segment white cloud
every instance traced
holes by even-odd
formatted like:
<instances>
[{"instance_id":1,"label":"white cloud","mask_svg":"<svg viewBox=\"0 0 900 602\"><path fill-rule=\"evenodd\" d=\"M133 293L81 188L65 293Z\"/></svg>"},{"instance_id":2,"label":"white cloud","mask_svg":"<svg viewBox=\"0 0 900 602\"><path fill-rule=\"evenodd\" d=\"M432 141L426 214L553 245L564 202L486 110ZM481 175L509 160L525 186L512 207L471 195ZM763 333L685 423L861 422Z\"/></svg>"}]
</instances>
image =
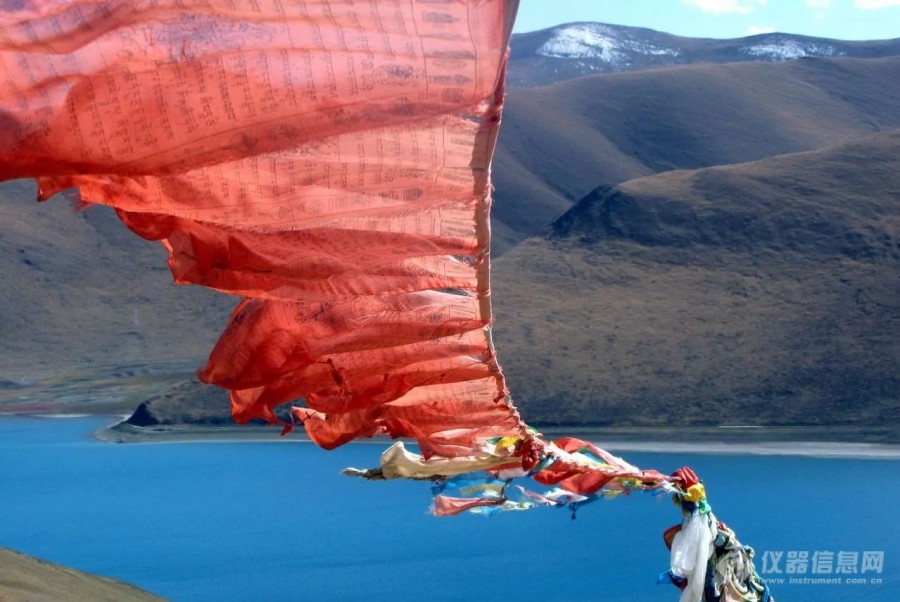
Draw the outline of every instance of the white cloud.
<instances>
[{"instance_id":1,"label":"white cloud","mask_svg":"<svg viewBox=\"0 0 900 602\"><path fill-rule=\"evenodd\" d=\"M704 12L715 14L726 14L731 13L748 14L752 12L757 5L765 5L769 0L682 0L684 4L698 8Z\"/></svg>"},{"instance_id":2,"label":"white cloud","mask_svg":"<svg viewBox=\"0 0 900 602\"><path fill-rule=\"evenodd\" d=\"M762 34L773 33L777 30L772 27L764 26L750 25L747 29L747 35L757 35Z\"/></svg>"},{"instance_id":3,"label":"white cloud","mask_svg":"<svg viewBox=\"0 0 900 602\"><path fill-rule=\"evenodd\" d=\"M855 7L864 10L875 10L900 6L900 0L855 0L854 3Z\"/></svg>"},{"instance_id":4,"label":"white cloud","mask_svg":"<svg viewBox=\"0 0 900 602\"><path fill-rule=\"evenodd\" d=\"M810 8L817 9L825 9L831 7L831 0L805 0L806 6Z\"/></svg>"}]
</instances>

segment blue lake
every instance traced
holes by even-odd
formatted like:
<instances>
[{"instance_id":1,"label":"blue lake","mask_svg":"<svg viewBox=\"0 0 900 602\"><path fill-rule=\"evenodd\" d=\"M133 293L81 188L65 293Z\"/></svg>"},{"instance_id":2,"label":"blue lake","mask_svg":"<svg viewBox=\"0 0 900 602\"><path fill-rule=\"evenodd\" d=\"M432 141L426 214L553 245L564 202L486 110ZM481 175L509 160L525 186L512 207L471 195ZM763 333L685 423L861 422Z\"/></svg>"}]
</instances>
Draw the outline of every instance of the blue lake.
<instances>
[{"instance_id":1,"label":"blue lake","mask_svg":"<svg viewBox=\"0 0 900 602\"><path fill-rule=\"evenodd\" d=\"M407 482L367 482L338 475L343 466L373 467L384 445L356 444L328 453L304 442L243 443L111 444L91 440L90 433L105 423L97 418L64 420L1 418L0 429L0 544L49 560L128 581L171 600L483 600L678 600L677 589L655 584L656 575L667 568L668 555L660 534L680 518L669 500L640 495L583 507L575 520L563 509L437 519L426 513L431 498L428 484ZM784 554L775 572L766 573L779 601L900 601L900 574L897 503L900 493L899 462L887 460L848 460L761 456L731 456L622 453L633 464L666 472L688 464L704 478L715 514L757 550L757 567L766 551ZM836 571L839 552L883 552L883 569L854 574L786 574L786 556L789 552L834 553ZM777 584L777 579L841 576L842 584ZM846 579L865 577L866 583L848 584Z\"/></svg>"}]
</instances>

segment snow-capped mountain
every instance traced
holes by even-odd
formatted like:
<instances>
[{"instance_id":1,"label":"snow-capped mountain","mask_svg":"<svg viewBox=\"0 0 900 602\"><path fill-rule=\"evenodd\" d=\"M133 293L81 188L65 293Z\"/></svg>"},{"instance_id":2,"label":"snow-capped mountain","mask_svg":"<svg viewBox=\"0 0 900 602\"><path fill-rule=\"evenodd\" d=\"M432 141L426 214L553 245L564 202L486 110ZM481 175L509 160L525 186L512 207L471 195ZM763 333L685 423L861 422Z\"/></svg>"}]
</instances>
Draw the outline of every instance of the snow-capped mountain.
<instances>
[{"instance_id":1,"label":"snow-capped mountain","mask_svg":"<svg viewBox=\"0 0 900 602\"><path fill-rule=\"evenodd\" d=\"M590 24L575 24L554 29L550 38L536 50L537 55L553 58L566 58L577 59L582 58L599 59L610 65L628 65L629 55L652 56L666 56L677 57L681 52L675 48L656 45L639 35L607 25L594 23Z\"/></svg>"},{"instance_id":2,"label":"snow-capped mountain","mask_svg":"<svg viewBox=\"0 0 900 602\"><path fill-rule=\"evenodd\" d=\"M513 36L510 68L508 74L510 84L514 86L534 87L597 73L631 71L694 63L720 63L754 61L775 62L805 58L838 57L872 58L900 55L900 39L877 41L840 41L780 33L762 34L743 38L726 40L680 37L648 29L596 23L571 23L548 29Z\"/></svg>"}]
</instances>

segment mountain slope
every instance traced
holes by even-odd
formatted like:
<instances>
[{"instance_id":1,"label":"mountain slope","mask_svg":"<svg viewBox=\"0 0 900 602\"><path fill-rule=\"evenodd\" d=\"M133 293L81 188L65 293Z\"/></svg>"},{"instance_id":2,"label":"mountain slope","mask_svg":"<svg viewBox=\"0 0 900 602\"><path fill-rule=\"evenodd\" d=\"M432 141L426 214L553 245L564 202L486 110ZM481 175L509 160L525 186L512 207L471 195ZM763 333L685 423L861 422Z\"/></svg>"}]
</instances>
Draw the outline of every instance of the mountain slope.
<instances>
[{"instance_id":1,"label":"mountain slope","mask_svg":"<svg viewBox=\"0 0 900 602\"><path fill-rule=\"evenodd\" d=\"M900 125L900 58L860 60L840 59L785 63L697 66L591 77L535 90L511 91L493 170L496 185L493 224L496 256L545 226L597 186L614 184L665 170L753 160L769 155L833 144L854 136ZM0 337L5 351L0 357L0 397L11 403L35 398L84 400L96 398L93 383L101 377L111 403L130 403L147 389L134 390L135 377L152 384L155 373L189 374L204 360L236 300L194 287L173 287L160 246L142 241L126 230L110 211L100 207L76 214L60 199L36 206L33 185L16 182L0 185L0 274L15 286L0 287ZM48 377L66 384L66 390L49 388ZM84 391L71 391L75 382L84 382ZM34 380L36 387L22 387L21 382Z\"/></svg>"},{"instance_id":2,"label":"mountain slope","mask_svg":"<svg viewBox=\"0 0 900 602\"><path fill-rule=\"evenodd\" d=\"M44 398L57 403L67 400L76 404L108 397L113 409L151 392L160 374L190 375L205 358L225 324L236 299L197 287L175 287L166 264L166 253L160 245L142 240L127 230L108 207L93 207L78 213L63 198L36 204L34 183L17 181L0 184L0 276L4 285L0 287L0 402L35 401ZM136 388L144 374L149 389ZM83 395L72 390L83 382ZM57 380L64 385L64 390L53 389Z\"/></svg>"},{"instance_id":3,"label":"mountain slope","mask_svg":"<svg viewBox=\"0 0 900 602\"><path fill-rule=\"evenodd\" d=\"M30 557L8 549L0 548L0 599L4 602L54 602L64 600L72 602L158 602L163 599L125 583L111 579L92 575Z\"/></svg>"},{"instance_id":4,"label":"mountain slope","mask_svg":"<svg viewBox=\"0 0 900 602\"><path fill-rule=\"evenodd\" d=\"M900 55L900 39L864 41L847 41L780 33L763 34L734 39L710 39L681 37L649 29L589 22L565 24L539 31L517 34L512 37L508 81L512 87L536 87L598 73L632 71L687 64L749 62L780 62L805 58L847 57L852 58L876 58Z\"/></svg>"},{"instance_id":5,"label":"mountain slope","mask_svg":"<svg viewBox=\"0 0 900 602\"><path fill-rule=\"evenodd\" d=\"M494 168L496 191L494 227L497 254L540 230L591 190L667 170L755 160L768 155L820 147L863 134L900 127L900 58L878 59L818 59L773 65L758 63L696 66L590 77L540 89L512 89ZM0 409L10 410L45 402L48 409L73 411L86 402L102 400L111 411L128 408L189 376L207 355L236 300L205 289L172 286L161 247L134 237L103 207L76 214L62 199L35 205L33 185L15 181L0 185L0 298ZM546 328L542 314L529 313L540 296L505 297L509 281L536 278L534 287L557 284L533 271L544 264L559 278L570 271L594 288L598 259L589 236L564 219L558 223L558 234L569 228L567 237L532 242L508 265L501 259L496 268L498 312L515 299L537 330ZM692 298L692 308L704 305L647 250L654 247L625 238L605 242L607 254L619 253L623 262L605 266L613 281L643 282L645 273ZM803 294L821 294L807 285L822 266L805 260L791 264L796 285L787 305L796 306ZM501 357L516 370L537 370L546 359L533 355L509 355L503 347ZM848 282L870 281L873 261L850 258ZM543 245L568 247L570 266L554 264L542 256ZM557 289L567 294L553 303L575 313L579 295L565 281ZM710 196L736 188L732 177L712 175ZM866 164L853 165L833 188L840 191L860 173L865 183ZM683 278L720 278L705 266L686 266ZM745 253L739 257L756 271L754 233L748 233ZM690 255L684 246L666 243L665 252L706 261L705 252ZM677 172L645 181L681 186ZM736 324L745 318L718 304L724 319ZM824 295L850 287L824 279ZM749 189L777 191L779 186L748 182ZM647 205L638 203L637 215L657 219ZM622 287L621 311L635 299ZM647 298L658 298L657 285L648 285ZM857 302L847 297L835 301L837 308ZM529 390L516 389L528 401L536 398ZM586 351L585 370L593 364L592 351ZM660 187L655 197L667 198L668 191ZM560 320L547 305L547 319ZM498 328L503 332L506 316L500 315ZM615 198L601 191L594 198ZM763 260L775 251L763 248ZM844 218L829 212L827 220Z\"/></svg>"},{"instance_id":6,"label":"mountain slope","mask_svg":"<svg viewBox=\"0 0 900 602\"><path fill-rule=\"evenodd\" d=\"M774 155L809 150L839 143L861 135L900 127L900 58L877 59L820 59L777 64L751 63L695 66L588 77L538 89L514 89L509 92L493 171L495 182L495 254L500 254L543 227L579 199L597 187L675 169L690 169L751 161Z\"/></svg>"},{"instance_id":7,"label":"mountain slope","mask_svg":"<svg viewBox=\"0 0 900 602\"><path fill-rule=\"evenodd\" d=\"M556 222L548 236L531 239L498 260L494 273L496 340L512 391L525 416L537 422L639 425L767 424L897 425L900 394L900 194L900 130L815 152L787 155L741 165L668 173L595 190Z\"/></svg>"}]
</instances>

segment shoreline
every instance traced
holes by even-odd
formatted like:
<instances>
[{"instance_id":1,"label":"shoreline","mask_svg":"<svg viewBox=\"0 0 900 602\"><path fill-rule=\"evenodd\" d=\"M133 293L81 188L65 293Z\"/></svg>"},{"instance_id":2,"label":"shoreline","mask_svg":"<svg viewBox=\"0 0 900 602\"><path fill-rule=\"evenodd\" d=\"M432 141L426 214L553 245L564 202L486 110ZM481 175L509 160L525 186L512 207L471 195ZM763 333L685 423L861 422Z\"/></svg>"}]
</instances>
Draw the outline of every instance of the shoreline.
<instances>
[{"instance_id":1,"label":"shoreline","mask_svg":"<svg viewBox=\"0 0 900 602\"><path fill-rule=\"evenodd\" d=\"M886 460L900 460L900 444L865 441L845 441L822 439L798 439L794 428L779 432L777 428L773 431L766 427L752 427L754 437L742 437L743 429L724 428L680 429L619 428L615 430L583 427L568 429L556 427L542 430L547 439L574 435L591 441L613 452L678 453L716 455L746 455ZM145 444L190 443L313 443L301 429L282 437L278 428L265 426L204 427L186 426L137 427L122 422L104 427L93 433L94 438L108 443ZM360 444L387 447L392 440L386 437L354 442ZM660 430L681 432L679 438L659 439ZM716 434L728 436L716 438Z\"/></svg>"},{"instance_id":2,"label":"shoreline","mask_svg":"<svg viewBox=\"0 0 900 602\"><path fill-rule=\"evenodd\" d=\"M646 453L804 457L834 459L900 460L900 445L891 441L893 433L885 429L840 427L770 427L758 425L707 427L591 427L580 425L569 427L556 426L539 429L548 440L570 435L589 440L615 453L630 452ZM140 444L228 443L261 443L272 444L313 443L301 428L281 437L278 427L250 425L217 426L171 425L139 427L125 423L126 415L99 413L0 413L0 417L17 417L56 420L88 418L107 418L110 423L90 433L90 437L105 443ZM387 447L392 440L386 437L354 442L360 444Z\"/></svg>"}]
</instances>

